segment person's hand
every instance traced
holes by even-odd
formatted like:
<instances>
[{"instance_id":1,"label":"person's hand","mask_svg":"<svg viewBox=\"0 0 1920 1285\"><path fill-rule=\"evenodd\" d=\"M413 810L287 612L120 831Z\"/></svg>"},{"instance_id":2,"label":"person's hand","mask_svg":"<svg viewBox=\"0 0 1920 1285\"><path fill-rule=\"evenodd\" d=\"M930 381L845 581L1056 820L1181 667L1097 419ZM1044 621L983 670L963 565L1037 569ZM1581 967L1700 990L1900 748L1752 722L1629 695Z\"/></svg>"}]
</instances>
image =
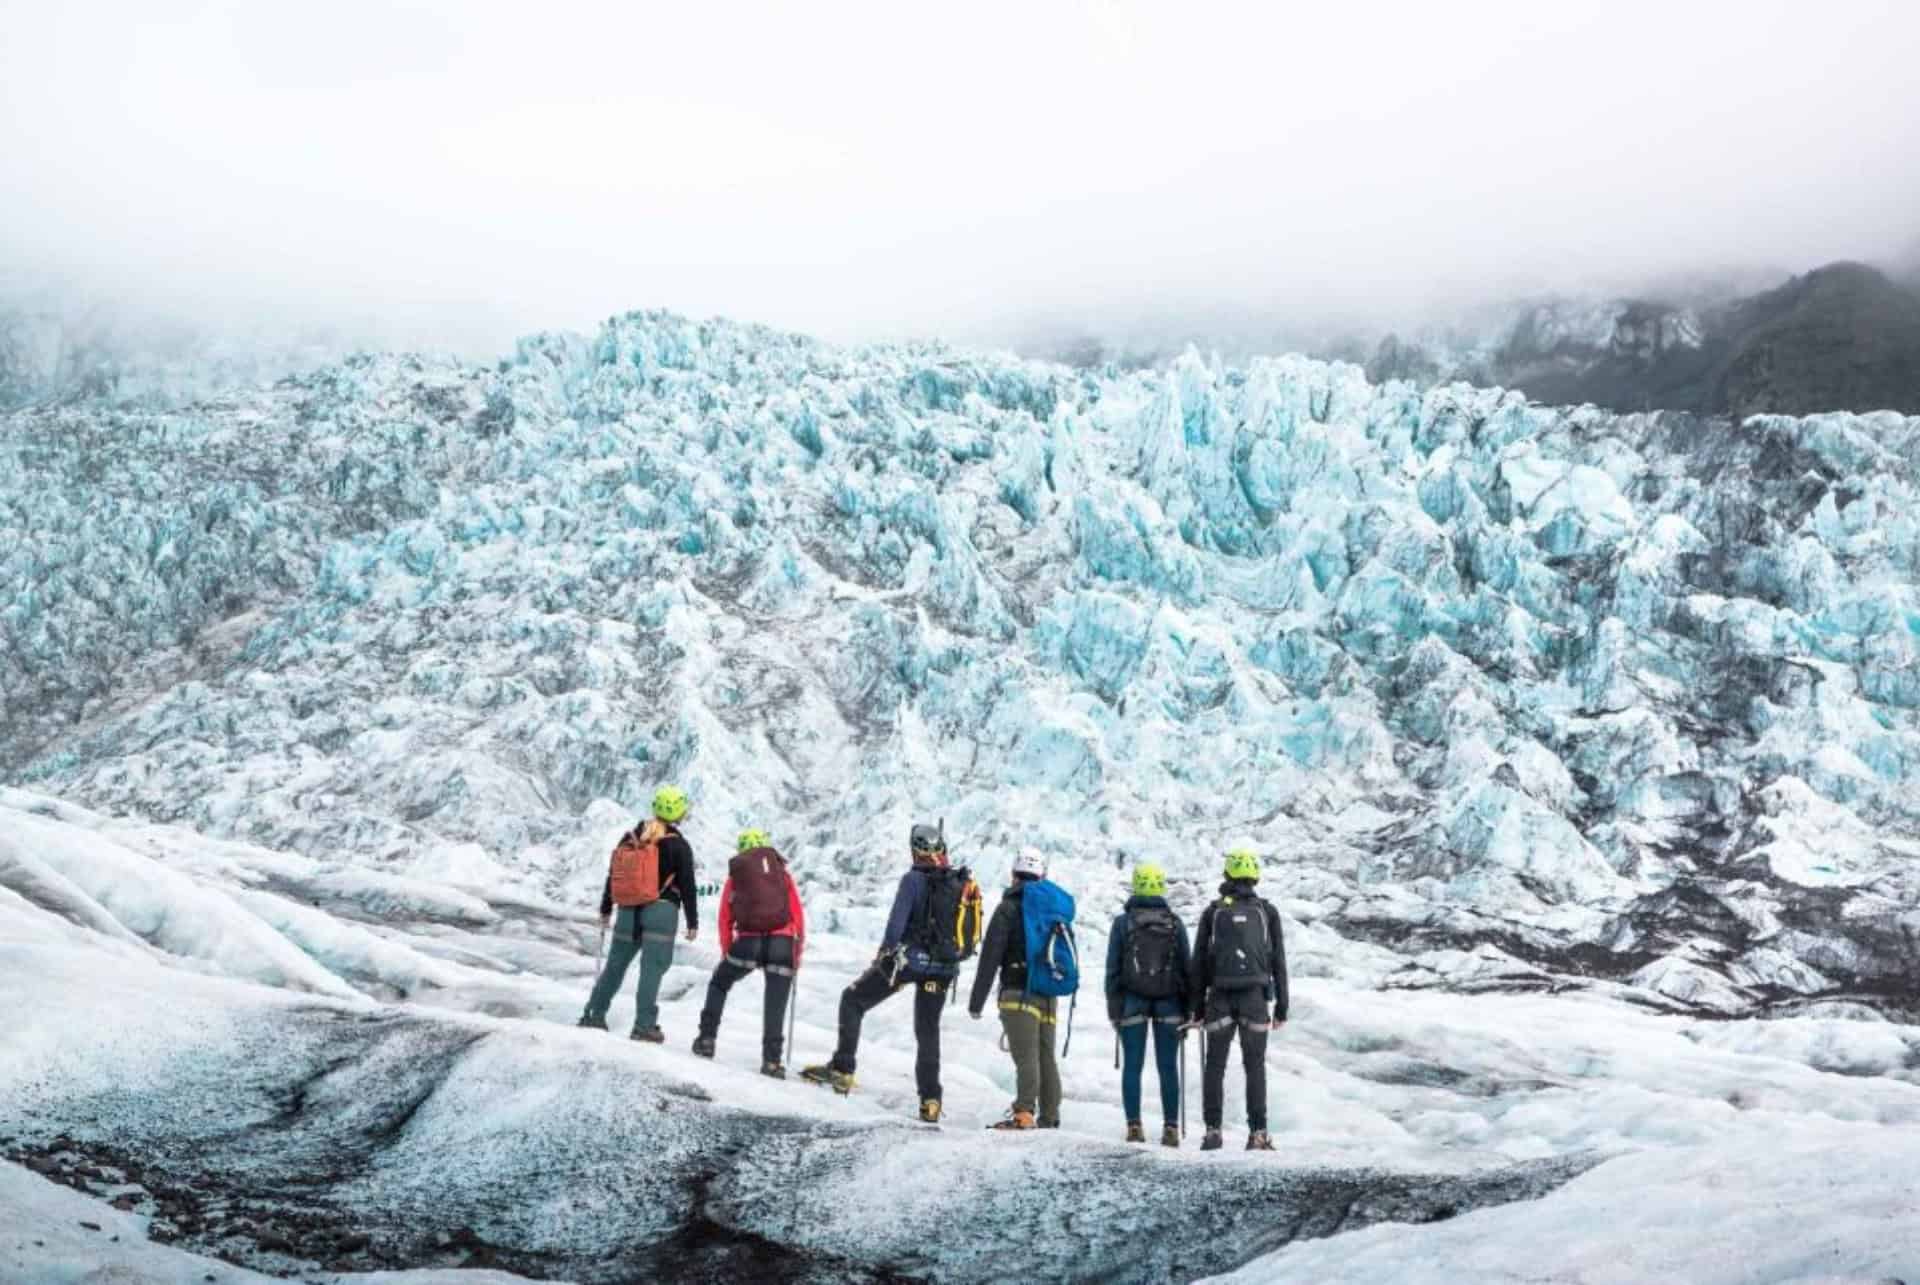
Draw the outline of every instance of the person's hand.
<instances>
[{"instance_id":1,"label":"person's hand","mask_svg":"<svg viewBox=\"0 0 1920 1285\"><path fill-rule=\"evenodd\" d=\"M685 932L684 937L687 942L692 942L696 940L698 933L697 927L688 927Z\"/></svg>"},{"instance_id":2,"label":"person's hand","mask_svg":"<svg viewBox=\"0 0 1920 1285\"><path fill-rule=\"evenodd\" d=\"M611 915L607 913L603 913L598 916L600 928L604 931L609 925L611 919Z\"/></svg>"},{"instance_id":3,"label":"person's hand","mask_svg":"<svg viewBox=\"0 0 1920 1285\"><path fill-rule=\"evenodd\" d=\"M1269 1024L1269 1030L1274 1031L1281 1030L1286 1024L1286 1019L1274 1019Z\"/></svg>"}]
</instances>

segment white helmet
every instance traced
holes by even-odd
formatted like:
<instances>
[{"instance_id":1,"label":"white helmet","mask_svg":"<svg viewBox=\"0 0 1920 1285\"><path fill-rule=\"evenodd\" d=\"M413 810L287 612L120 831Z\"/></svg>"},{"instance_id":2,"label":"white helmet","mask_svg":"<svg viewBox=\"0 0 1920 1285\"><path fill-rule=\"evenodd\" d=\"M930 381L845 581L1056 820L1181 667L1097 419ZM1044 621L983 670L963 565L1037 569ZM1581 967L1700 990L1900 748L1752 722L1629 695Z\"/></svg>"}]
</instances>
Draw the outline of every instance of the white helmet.
<instances>
[{"instance_id":1,"label":"white helmet","mask_svg":"<svg viewBox=\"0 0 1920 1285\"><path fill-rule=\"evenodd\" d=\"M1047 862L1045 857L1037 847L1028 846L1021 849L1013 862L1012 871L1015 875L1027 875L1037 878L1045 878L1047 873Z\"/></svg>"}]
</instances>

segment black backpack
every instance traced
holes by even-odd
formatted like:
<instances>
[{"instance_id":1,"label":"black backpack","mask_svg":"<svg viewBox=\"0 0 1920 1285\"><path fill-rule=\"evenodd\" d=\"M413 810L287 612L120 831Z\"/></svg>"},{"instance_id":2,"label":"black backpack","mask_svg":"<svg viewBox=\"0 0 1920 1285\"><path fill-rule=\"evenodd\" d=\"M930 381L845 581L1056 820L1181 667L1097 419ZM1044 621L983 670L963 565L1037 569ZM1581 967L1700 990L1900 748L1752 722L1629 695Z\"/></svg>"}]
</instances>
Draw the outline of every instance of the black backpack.
<instances>
[{"instance_id":1,"label":"black backpack","mask_svg":"<svg viewBox=\"0 0 1920 1285\"><path fill-rule=\"evenodd\" d=\"M981 936L984 916L983 897L968 868L936 868L928 870L925 876L927 890L913 924L912 938L936 964L956 965L975 954Z\"/></svg>"},{"instance_id":2,"label":"black backpack","mask_svg":"<svg viewBox=\"0 0 1920 1285\"><path fill-rule=\"evenodd\" d=\"M1272 944L1266 903L1257 897L1238 898L1226 897L1213 904L1212 911L1210 956L1212 989L1227 991L1264 987L1271 984L1272 964Z\"/></svg>"},{"instance_id":3,"label":"black backpack","mask_svg":"<svg viewBox=\"0 0 1920 1285\"><path fill-rule=\"evenodd\" d=\"M1126 992L1148 999L1171 998L1180 993L1181 983L1177 968L1178 921L1172 911L1164 907L1141 907L1128 912L1126 945L1122 957L1121 985Z\"/></svg>"}]
</instances>

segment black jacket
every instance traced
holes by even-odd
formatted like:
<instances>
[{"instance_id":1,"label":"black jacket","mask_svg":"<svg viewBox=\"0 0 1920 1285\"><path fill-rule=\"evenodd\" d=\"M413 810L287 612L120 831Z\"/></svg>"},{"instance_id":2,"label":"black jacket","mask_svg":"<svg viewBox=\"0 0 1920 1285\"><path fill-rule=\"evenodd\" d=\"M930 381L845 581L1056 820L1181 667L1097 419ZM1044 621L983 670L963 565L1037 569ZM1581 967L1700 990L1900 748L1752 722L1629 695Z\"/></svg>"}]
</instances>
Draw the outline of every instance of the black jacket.
<instances>
[{"instance_id":1,"label":"black jacket","mask_svg":"<svg viewBox=\"0 0 1920 1285\"><path fill-rule=\"evenodd\" d=\"M1132 895L1114 921L1110 932L1105 975L1105 988L1109 1019L1116 1023L1128 1014L1127 994L1122 985L1131 914L1136 909L1171 910L1164 897ZM1186 925L1175 915L1174 981L1179 988L1173 999L1179 1003L1182 1011L1187 1009L1186 997L1191 971L1191 955ZM1156 1002L1134 995L1134 1008L1149 1008Z\"/></svg>"},{"instance_id":2,"label":"black jacket","mask_svg":"<svg viewBox=\"0 0 1920 1285\"><path fill-rule=\"evenodd\" d=\"M672 882L662 890L661 899L676 902L681 906L686 926L690 930L698 927L696 878L693 853L689 844L676 827L664 822L668 834L659 841L660 879L664 884L671 876ZM611 915L614 909L610 871L604 885L600 912L603 917Z\"/></svg>"},{"instance_id":3,"label":"black jacket","mask_svg":"<svg viewBox=\"0 0 1920 1285\"><path fill-rule=\"evenodd\" d=\"M1002 989L1024 991L1027 977L1026 945L1023 915L1024 880L1017 879L1006 889L990 920L982 941L969 1003L969 1012L976 1014L983 1010L996 975Z\"/></svg>"},{"instance_id":4,"label":"black jacket","mask_svg":"<svg viewBox=\"0 0 1920 1285\"><path fill-rule=\"evenodd\" d=\"M1220 906L1234 902L1254 902L1261 906L1268 920L1269 936L1273 948L1271 954L1271 975L1263 990L1266 999L1273 1005L1273 1021L1287 1021L1289 1005L1288 977L1281 923L1277 908L1257 895L1254 882L1249 880L1229 880L1220 885L1221 899L1209 905L1201 915L1193 949L1187 998L1190 1016L1198 1019L1202 1016L1211 980L1211 954L1214 915Z\"/></svg>"}]
</instances>

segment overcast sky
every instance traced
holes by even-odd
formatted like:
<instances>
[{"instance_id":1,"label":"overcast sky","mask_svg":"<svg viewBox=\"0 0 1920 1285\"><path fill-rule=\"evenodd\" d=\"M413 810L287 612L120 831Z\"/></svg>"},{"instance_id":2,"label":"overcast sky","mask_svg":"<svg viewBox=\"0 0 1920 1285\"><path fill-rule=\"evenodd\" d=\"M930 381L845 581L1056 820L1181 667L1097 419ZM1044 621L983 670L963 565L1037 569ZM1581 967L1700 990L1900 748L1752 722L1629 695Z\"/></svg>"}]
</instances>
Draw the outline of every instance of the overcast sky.
<instances>
[{"instance_id":1,"label":"overcast sky","mask_svg":"<svg viewBox=\"0 0 1920 1285\"><path fill-rule=\"evenodd\" d=\"M1391 313L1429 302L1734 264L1800 270L1837 257L1880 257L1920 245L1920 3L1675 3L1250 4L1010 3L342 4L14 3L0 45L0 265L125 287L191 311L242 298L304 310L461 317L489 332L581 325L632 306L727 314L849 339L914 334L1002 338L1035 316L1098 319L1211 309L1307 317Z\"/></svg>"}]
</instances>

